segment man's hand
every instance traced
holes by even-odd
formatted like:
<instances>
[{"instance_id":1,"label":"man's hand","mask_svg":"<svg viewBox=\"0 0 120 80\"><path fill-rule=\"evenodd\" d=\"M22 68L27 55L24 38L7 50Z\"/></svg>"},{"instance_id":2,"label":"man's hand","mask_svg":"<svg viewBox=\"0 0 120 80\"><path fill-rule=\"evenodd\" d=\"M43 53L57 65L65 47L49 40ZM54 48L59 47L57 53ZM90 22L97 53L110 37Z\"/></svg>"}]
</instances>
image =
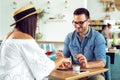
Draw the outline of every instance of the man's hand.
<instances>
[{"instance_id":1,"label":"man's hand","mask_svg":"<svg viewBox=\"0 0 120 80\"><path fill-rule=\"evenodd\" d=\"M56 53L56 58L64 57L62 51L60 50L59 49Z\"/></svg>"},{"instance_id":2,"label":"man's hand","mask_svg":"<svg viewBox=\"0 0 120 80\"><path fill-rule=\"evenodd\" d=\"M80 54L75 54L74 56L79 62L81 66L81 68L87 68L88 67L88 63L86 57L84 55Z\"/></svg>"}]
</instances>

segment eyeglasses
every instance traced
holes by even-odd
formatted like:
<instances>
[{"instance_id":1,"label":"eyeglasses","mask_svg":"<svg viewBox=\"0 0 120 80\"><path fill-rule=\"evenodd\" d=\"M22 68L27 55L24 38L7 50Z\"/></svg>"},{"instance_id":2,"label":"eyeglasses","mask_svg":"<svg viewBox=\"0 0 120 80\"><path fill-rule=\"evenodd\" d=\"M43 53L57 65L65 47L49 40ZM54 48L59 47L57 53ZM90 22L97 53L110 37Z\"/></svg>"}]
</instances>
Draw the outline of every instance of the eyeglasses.
<instances>
[{"instance_id":1,"label":"eyeglasses","mask_svg":"<svg viewBox=\"0 0 120 80\"><path fill-rule=\"evenodd\" d=\"M84 24L88 19L87 17L87 19L83 21L75 22L73 19L72 24L74 25L78 24L80 26Z\"/></svg>"}]
</instances>

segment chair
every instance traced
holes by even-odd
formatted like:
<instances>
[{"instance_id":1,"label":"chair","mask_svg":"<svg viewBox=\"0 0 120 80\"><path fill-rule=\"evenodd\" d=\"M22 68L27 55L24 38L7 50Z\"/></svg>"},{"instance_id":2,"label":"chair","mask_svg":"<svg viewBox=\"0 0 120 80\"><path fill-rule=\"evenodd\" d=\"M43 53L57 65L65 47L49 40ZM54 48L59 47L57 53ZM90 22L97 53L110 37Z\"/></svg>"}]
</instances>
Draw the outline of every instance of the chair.
<instances>
[{"instance_id":1,"label":"chair","mask_svg":"<svg viewBox=\"0 0 120 80\"><path fill-rule=\"evenodd\" d=\"M0 41L0 46L2 42L3 41Z\"/></svg>"},{"instance_id":2,"label":"chair","mask_svg":"<svg viewBox=\"0 0 120 80\"><path fill-rule=\"evenodd\" d=\"M114 64L111 64L111 80L120 80L120 73L119 75L120 71L120 53L113 53L115 54L114 59Z\"/></svg>"},{"instance_id":3,"label":"chair","mask_svg":"<svg viewBox=\"0 0 120 80\"><path fill-rule=\"evenodd\" d=\"M105 68L106 68L110 69L108 71L104 73L105 75L105 80L111 80L111 65L110 60L110 56L106 55L106 64Z\"/></svg>"}]
</instances>

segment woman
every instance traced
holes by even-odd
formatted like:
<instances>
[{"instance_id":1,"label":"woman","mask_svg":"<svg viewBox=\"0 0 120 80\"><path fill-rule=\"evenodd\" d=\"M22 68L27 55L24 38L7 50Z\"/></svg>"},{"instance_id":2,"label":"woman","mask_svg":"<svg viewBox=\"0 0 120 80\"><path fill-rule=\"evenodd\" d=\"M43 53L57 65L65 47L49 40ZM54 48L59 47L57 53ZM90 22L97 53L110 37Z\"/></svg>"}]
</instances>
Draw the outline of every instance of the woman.
<instances>
[{"instance_id":1,"label":"woman","mask_svg":"<svg viewBox=\"0 0 120 80\"><path fill-rule=\"evenodd\" d=\"M102 32L101 32L105 38L106 39L112 39L112 32L110 30L111 26L109 24L107 25L103 25L102 28Z\"/></svg>"},{"instance_id":2,"label":"woman","mask_svg":"<svg viewBox=\"0 0 120 80\"><path fill-rule=\"evenodd\" d=\"M69 59L64 58L56 59L55 62L51 61L45 54L45 51L41 49L37 43L36 44L35 38L35 34L37 26L37 14L38 14L43 11L39 10L35 10L33 4L29 4L27 5L22 7L16 11L14 13L14 17L15 21L11 26L15 25L15 27L13 31L6 36L1 45L0 50L0 80L41 80L46 76L47 76L55 69L59 66L60 66L63 61L67 61Z\"/></svg>"}]
</instances>

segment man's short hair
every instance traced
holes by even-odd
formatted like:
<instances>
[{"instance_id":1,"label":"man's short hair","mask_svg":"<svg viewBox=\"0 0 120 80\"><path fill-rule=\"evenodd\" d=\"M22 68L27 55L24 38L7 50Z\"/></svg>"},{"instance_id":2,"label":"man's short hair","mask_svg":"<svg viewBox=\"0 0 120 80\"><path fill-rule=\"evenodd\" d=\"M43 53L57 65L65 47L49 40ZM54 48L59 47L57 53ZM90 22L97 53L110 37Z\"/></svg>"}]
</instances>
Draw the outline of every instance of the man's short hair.
<instances>
[{"instance_id":1,"label":"man's short hair","mask_svg":"<svg viewBox=\"0 0 120 80\"><path fill-rule=\"evenodd\" d=\"M73 14L76 15L85 14L86 18L90 18L90 14L88 10L84 8L77 8L74 12Z\"/></svg>"}]
</instances>

